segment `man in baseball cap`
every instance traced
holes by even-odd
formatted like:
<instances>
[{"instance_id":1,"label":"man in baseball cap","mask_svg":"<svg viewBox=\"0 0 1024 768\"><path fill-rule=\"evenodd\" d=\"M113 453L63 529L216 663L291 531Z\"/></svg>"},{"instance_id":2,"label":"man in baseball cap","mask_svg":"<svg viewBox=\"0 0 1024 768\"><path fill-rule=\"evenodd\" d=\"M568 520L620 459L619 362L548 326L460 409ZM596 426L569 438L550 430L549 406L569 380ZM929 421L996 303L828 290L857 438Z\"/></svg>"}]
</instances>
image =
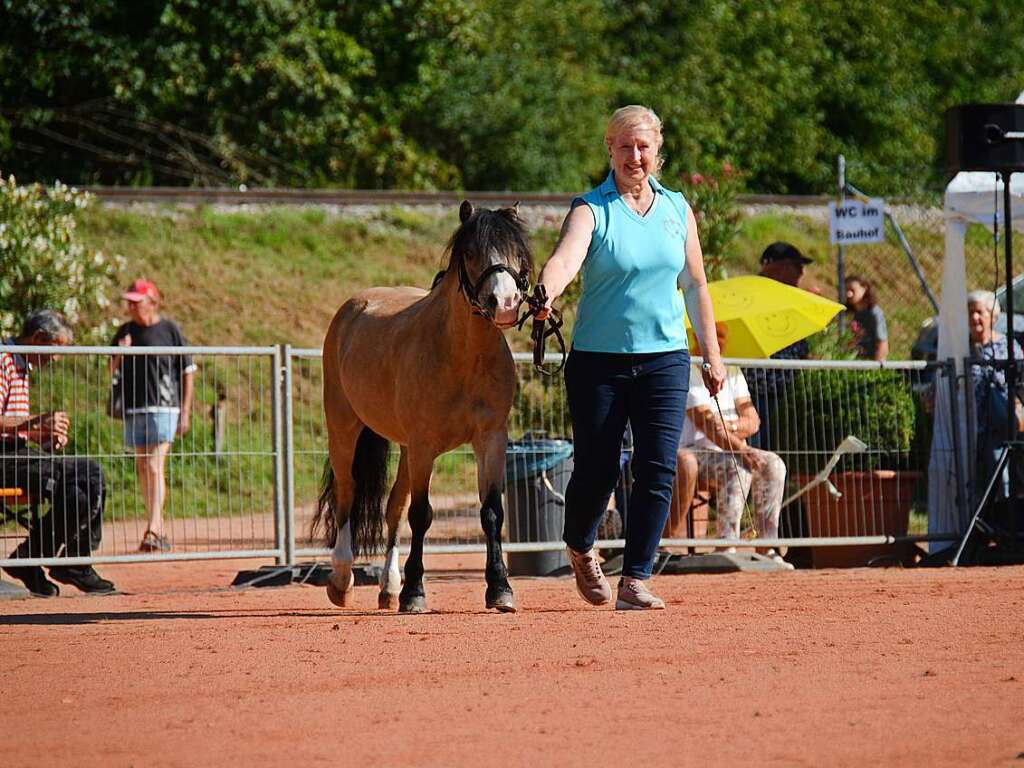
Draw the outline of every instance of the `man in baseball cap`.
<instances>
[{"instance_id":1,"label":"man in baseball cap","mask_svg":"<svg viewBox=\"0 0 1024 768\"><path fill-rule=\"evenodd\" d=\"M159 292L154 282L141 278L134 281L125 293L122 294L122 298L130 302L137 302L148 298L154 301L158 301L160 297Z\"/></svg>"},{"instance_id":2,"label":"man in baseball cap","mask_svg":"<svg viewBox=\"0 0 1024 768\"><path fill-rule=\"evenodd\" d=\"M797 287L804 273L804 269L806 265L813 263L812 259L806 257L794 246L785 242L779 241L773 243L766 248L762 254L760 275L770 278L791 286Z\"/></svg>"}]
</instances>

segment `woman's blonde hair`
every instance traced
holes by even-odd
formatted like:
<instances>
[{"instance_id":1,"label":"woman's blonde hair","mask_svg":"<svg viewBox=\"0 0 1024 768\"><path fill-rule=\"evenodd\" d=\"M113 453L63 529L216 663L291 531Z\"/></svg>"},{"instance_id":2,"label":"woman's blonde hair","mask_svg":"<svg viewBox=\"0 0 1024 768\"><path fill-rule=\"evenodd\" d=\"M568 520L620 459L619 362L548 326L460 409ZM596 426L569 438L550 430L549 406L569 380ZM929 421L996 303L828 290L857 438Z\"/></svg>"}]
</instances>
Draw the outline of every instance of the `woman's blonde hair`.
<instances>
[{"instance_id":1,"label":"woman's blonde hair","mask_svg":"<svg viewBox=\"0 0 1024 768\"><path fill-rule=\"evenodd\" d=\"M661 149L663 141L661 120L653 110L641 105L628 105L615 110L608 123L604 136L606 147L610 150L615 138L624 131L631 129L640 129L651 130L656 134L658 157L655 172L660 171L663 161L661 154Z\"/></svg>"}]
</instances>

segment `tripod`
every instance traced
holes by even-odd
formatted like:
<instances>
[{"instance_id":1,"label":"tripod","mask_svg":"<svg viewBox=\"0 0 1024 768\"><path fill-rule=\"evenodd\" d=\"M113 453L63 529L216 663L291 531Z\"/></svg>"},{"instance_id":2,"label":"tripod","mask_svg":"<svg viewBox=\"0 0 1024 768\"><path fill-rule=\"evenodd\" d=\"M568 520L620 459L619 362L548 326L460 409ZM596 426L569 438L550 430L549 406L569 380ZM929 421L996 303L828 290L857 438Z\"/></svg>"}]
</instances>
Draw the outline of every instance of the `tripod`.
<instances>
[{"instance_id":1,"label":"tripod","mask_svg":"<svg viewBox=\"0 0 1024 768\"><path fill-rule=\"evenodd\" d=\"M978 563L981 559L991 564L1002 563L1024 563L1024 541L1020 537L1019 511L1014 504L1024 504L1024 500L1017 500L1017 481L1011 466L1013 461L1024 459L1024 441L1009 438L1002 445L986 489L958 545L950 565L959 566L962 560ZM1007 436L1014 436L1018 431L1014 405L1017 389L1018 371L1014 353L1014 321L1012 226L1011 168L998 171L1003 179L1005 270L1005 295L1008 338L1006 368L1006 383L1008 399L1007 418ZM994 508L998 501L997 490L1003 485L1000 481L1009 467L1009 492L1007 501L1010 530L995 521ZM964 559L965 551L972 536L976 537L978 546ZM997 548L995 552L986 552L993 547Z\"/></svg>"}]
</instances>

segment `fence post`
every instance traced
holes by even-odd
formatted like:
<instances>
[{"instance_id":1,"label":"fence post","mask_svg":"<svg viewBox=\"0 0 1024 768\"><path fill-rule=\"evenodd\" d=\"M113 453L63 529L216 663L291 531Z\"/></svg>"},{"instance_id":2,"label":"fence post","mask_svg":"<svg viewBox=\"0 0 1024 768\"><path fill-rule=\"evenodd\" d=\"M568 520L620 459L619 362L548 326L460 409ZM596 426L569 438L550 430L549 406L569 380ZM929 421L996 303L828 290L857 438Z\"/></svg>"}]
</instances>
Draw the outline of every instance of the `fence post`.
<instances>
[{"instance_id":1,"label":"fence post","mask_svg":"<svg viewBox=\"0 0 1024 768\"><path fill-rule=\"evenodd\" d=\"M277 566L286 564L286 553L285 540L286 536L285 505L283 440L282 385L283 366L282 361L283 345L276 345L271 356L271 400L274 464L274 500L275 522L274 529Z\"/></svg>"},{"instance_id":2,"label":"fence post","mask_svg":"<svg viewBox=\"0 0 1024 768\"><path fill-rule=\"evenodd\" d=\"M284 443L283 467L284 471L285 539L285 556L287 565L293 565L295 561L295 514L294 481L294 436L292 347L289 343L282 346L283 354L283 380L282 384Z\"/></svg>"}]
</instances>

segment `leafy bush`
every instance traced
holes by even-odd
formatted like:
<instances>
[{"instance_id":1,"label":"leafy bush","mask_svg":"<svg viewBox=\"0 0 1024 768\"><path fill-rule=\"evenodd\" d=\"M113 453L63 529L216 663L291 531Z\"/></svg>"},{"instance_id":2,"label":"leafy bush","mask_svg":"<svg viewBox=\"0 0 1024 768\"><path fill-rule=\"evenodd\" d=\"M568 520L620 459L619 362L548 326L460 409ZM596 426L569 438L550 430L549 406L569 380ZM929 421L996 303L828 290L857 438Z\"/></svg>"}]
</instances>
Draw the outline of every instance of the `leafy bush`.
<instances>
[{"instance_id":1,"label":"leafy bush","mask_svg":"<svg viewBox=\"0 0 1024 768\"><path fill-rule=\"evenodd\" d=\"M34 310L45 308L61 310L73 325L84 315L109 306L108 292L113 286L125 262L120 256L108 257L101 251L88 252L77 240L74 213L89 206L92 196L58 182L46 189L40 185L19 186L13 174L6 179L0 178L0 334L6 336L17 332L25 315ZM87 340L105 338L110 330L102 324L84 333Z\"/></svg>"},{"instance_id":2,"label":"leafy bush","mask_svg":"<svg viewBox=\"0 0 1024 768\"><path fill-rule=\"evenodd\" d=\"M784 456L791 473L817 472L825 460L847 435L853 435L867 444L868 453L844 458L838 469L907 469L911 458L911 448L915 434L917 410L908 382L897 370L831 370L800 371L784 388L773 421L774 444Z\"/></svg>"},{"instance_id":3,"label":"leafy bush","mask_svg":"<svg viewBox=\"0 0 1024 768\"><path fill-rule=\"evenodd\" d=\"M742 176L726 161L713 174L687 173L682 176L682 192L693 209L704 257L705 270L710 280L722 279L728 276L726 265L729 259L730 247L740 228L740 212L736 203L736 197L742 186Z\"/></svg>"}]
</instances>

